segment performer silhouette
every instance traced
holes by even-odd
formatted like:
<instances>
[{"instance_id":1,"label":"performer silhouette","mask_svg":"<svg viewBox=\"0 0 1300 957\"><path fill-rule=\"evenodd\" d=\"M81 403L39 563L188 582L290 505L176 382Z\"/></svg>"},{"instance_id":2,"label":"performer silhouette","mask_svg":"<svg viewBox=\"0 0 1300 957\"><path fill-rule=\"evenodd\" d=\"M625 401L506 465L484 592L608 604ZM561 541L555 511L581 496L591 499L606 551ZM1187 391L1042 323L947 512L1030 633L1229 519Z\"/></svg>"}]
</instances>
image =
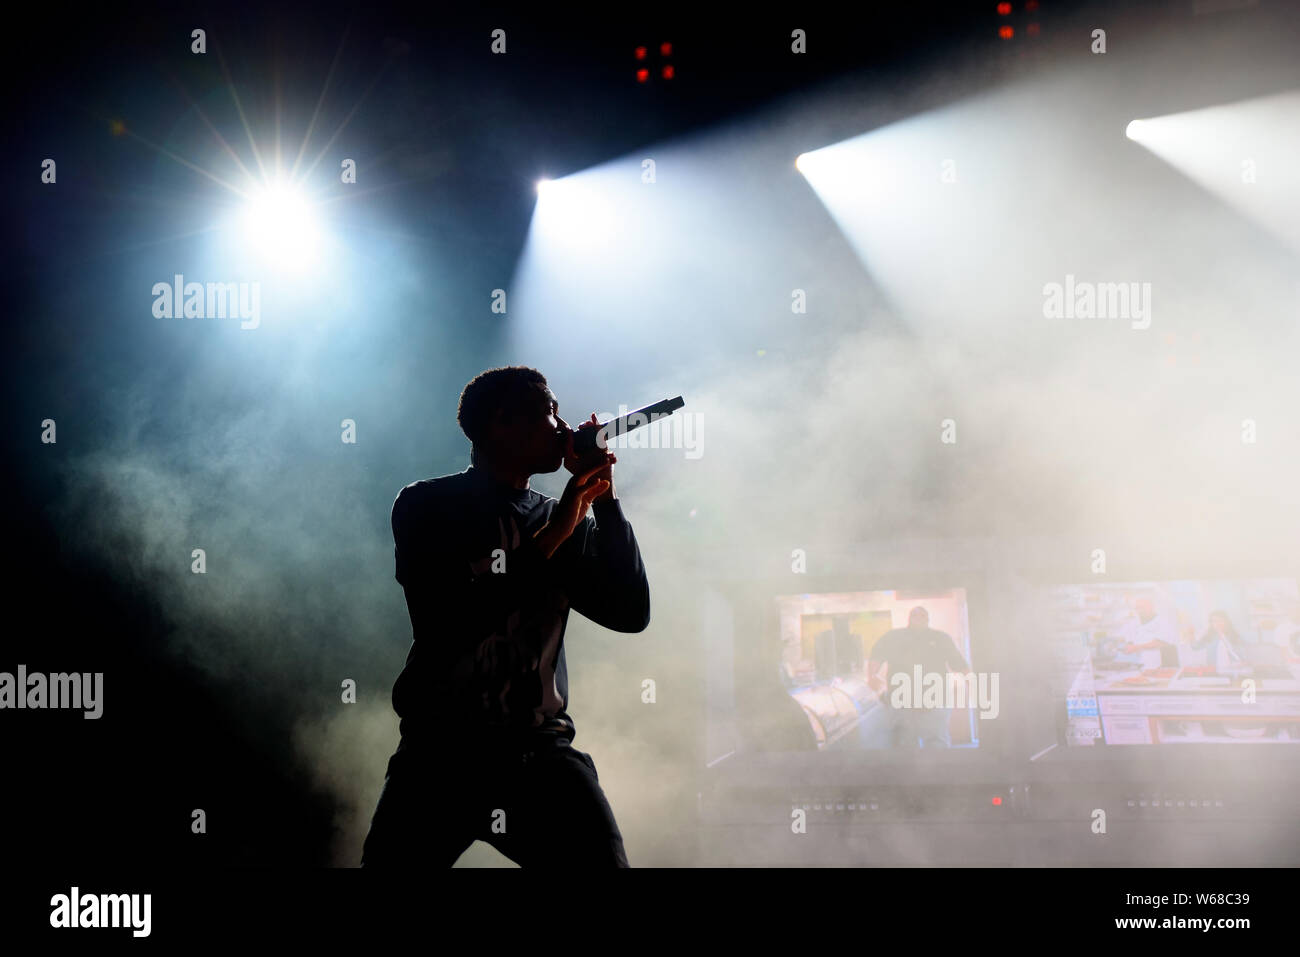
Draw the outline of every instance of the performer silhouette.
<instances>
[{"instance_id":1,"label":"performer silhouette","mask_svg":"<svg viewBox=\"0 0 1300 957\"><path fill-rule=\"evenodd\" d=\"M414 641L391 695L402 738L392 757L364 846L361 866L451 866L475 839L483 840L522 866L628 867L623 841L590 755L574 747L563 639L570 607L615 632L640 633L649 623L649 587L636 540L612 485L613 453L598 448L580 458L573 453L573 430L559 417L557 400L538 370L516 366L486 370L467 384L460 398L457 420L472 444L470 467L463 472L415 482L402 488L392 509L397 581L404 587ZM532 474L556 472L563 464L572 474L559 501L529 488ZM595 414L579 428L598 427Z\"/></svg>"}]
</instances>

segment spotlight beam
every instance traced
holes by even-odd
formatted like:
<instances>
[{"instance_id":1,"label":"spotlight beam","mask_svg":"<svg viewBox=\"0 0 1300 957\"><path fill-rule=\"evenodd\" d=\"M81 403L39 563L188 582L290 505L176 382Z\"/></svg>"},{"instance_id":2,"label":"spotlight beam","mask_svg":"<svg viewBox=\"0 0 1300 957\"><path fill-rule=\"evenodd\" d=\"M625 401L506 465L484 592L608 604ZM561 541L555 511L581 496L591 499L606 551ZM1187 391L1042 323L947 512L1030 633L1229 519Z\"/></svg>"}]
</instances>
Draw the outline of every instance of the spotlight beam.
<instances>
[{"instance_id":1,"label":"spotlight beam","mask_svg":"<svg viewBox=\"0 0 1300 957\"><path fill-rule=\"evenodd\" d=\"M214 137L244 175L250 181L254 179L253 175L235 152L230 144L222 135L199 105L188 93L174 75L170 75L173 85L182 96L188 101L197 115L207 127Z\"/></svg>"},{"instance_id":2,"label":"spotlight beam","mask_svg":"<svg viewBox=\"0 0 1300 957\"><path fill-rule=\"evenodd\" d=\"M226 81L226 86L234 104L247 137L261 176L264 181L267 177L267 173L250 126L237 93L226 63L221 53L219 42L214 37L214 49L217 54L219 63Z\"/></svg>"},{"instance_id":3,"label":"spotlight beam","mask_svg":"<svg viewBox=\"0 0 1300 957\"><path fill-rule=\"evenodd\" d=\"M350 30L350 22L345 29L326 77L319 97L293 166L290 172L291 181L296 177L297 171L315 128L324 101L329 89Z\"/></svg>"},{"instance_id":4,"label":"spotlight beam","mask_svg":"<svg viewBox=\"0 0 1300 957\"><path fill-rule=\"evenodd\" d=\"M1294 90L1177 113L1134 120L1125 130L1128 137L1169 166L1295 250L1300 252L1300 220L1293 212L1300 207L1300 177L1296 176L1294 158L1300 154L1300 90Z\"/></svg>"},{"instance_id":5,"label":"spotlight beam","mask_svg":"<svg viewBox=\"0 0 1300 957\"><path fill-rule=\"evenodd\" d=\"M390 53L388 58L378 71L369 85L356 102L333 135L322 147L317 157L303 175L305 177L309 176L329 149L348 125L359 109L369 96L388 67L397 55L397 51Z\"/></svg>"},{"instance_id":6,"label":"spotlight beam","mask_svg":"<svg viewBox=\"0 0 1300 957\"><path fill-rule=\"evenodd\" d=\"M229 183L212 173L168 150L151 142L133 131L128 127L123 132L148 148L206 177L215 183L246 200L251 198L248 193Z\"/></svg>"}]
</instances>

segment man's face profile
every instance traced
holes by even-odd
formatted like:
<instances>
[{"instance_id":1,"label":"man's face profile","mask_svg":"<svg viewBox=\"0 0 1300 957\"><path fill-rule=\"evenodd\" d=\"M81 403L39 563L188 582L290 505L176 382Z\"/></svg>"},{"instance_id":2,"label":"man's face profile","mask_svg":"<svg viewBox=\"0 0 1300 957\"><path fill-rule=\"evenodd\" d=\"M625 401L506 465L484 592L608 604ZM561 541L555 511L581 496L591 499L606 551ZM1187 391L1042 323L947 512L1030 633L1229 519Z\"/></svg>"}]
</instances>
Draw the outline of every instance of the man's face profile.
<instances>
[{"instance_id":1,"label":"man's face profile","mask_svg":"<svg viewBox=\"0 0 1300 957\"><path fill-rule=\"evenodd\" d=\"M563 463L563 448L557 416L558 402L549 388L534 390L511 415L511 410L498 410L493 426L494 438L493 445L501 457L520 466L530 474L556 472Z\"/></svg>"}]
</instances>

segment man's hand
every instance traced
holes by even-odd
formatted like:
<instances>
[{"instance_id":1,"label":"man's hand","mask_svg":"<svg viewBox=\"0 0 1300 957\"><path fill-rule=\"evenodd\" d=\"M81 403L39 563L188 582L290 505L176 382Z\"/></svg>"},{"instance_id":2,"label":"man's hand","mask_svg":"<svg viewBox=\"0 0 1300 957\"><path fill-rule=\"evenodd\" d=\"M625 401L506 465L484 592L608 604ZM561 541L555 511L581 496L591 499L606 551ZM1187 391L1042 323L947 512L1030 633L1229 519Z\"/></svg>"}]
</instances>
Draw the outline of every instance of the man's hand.
<instances>
[{"instance_id":1,"label":"man's hand","mask_svg":"<svg viewBox=\"0 0 1300 957\"><path fill-rule=\"evenodd\" d=\"M606 450L597 449L591 457L582 457L590 464L586 470L574 474L568 482L560 500L552 511L549 522L535 534L535 539L548 559L554 553L569 537L585 517L591 503L612 491L612 479L604 476L610 476L616 457Z\"/></svg>"},{"instance_id":2,"label":"man's hand","mask_svg":"<svg viewBox=\"0 0 1300 957\"><path fill-rule=\"evenodd\" d=\"M574 450L574 430L557 414L557 418L564 433L564 467L574 475L587 471L593 464L610 465L609 471L600 473L598 477L608 482L608 488L594 500L600 502L613 500L615 495L612 477L612 464L617 459L606 449L597 448L579 457ZM579 430L599 428L601 424L593 411L589 420L579 425Z\"/></svg>"}]
</instances>

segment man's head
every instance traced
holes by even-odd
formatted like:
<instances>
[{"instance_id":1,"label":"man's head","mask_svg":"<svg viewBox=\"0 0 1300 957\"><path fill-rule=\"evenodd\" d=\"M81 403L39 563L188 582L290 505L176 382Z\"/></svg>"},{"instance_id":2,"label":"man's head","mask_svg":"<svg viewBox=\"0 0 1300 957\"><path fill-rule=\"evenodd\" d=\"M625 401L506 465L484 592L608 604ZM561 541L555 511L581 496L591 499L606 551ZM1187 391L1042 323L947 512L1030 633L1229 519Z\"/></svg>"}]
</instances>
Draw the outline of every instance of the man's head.
<instances>
[{"instance_id":1,"label":"man's head","mask_svg":"<svg viewBox=\"0 0 1300 957\"><path fill-rule=\"evenodd\" d=\"M923 606L916 606L909 612L908 627L918 629L929 627L929 617L928 612Z\"/></svg>"},{"instance_id":2,"label":"man's head","mask_svg":"<svg viewBox=\"0 0 1300 957\"><path fill-rule=\"evenodd\" d=\"M563 463L563 453L557 416L558 402L540 371L522 366L511 366L491 369L479 374L467 384L460 397L457 418L462 429L473 445L472 460L477 467L491 464L522 475L555 472Z\"/></svg>"},{"instance_id":3,"label":"man's head","mask_svg":"<svg viewBox=\"0 0 1300 957\"><path fill-rule=\"evenodd\" d=\"M1144 623L1149 621L1155 617L1155 608L1153 600L1148 597L1140 597L1135 600L1135 610L1140 620Z\"/></svg>"}]
</instances>

